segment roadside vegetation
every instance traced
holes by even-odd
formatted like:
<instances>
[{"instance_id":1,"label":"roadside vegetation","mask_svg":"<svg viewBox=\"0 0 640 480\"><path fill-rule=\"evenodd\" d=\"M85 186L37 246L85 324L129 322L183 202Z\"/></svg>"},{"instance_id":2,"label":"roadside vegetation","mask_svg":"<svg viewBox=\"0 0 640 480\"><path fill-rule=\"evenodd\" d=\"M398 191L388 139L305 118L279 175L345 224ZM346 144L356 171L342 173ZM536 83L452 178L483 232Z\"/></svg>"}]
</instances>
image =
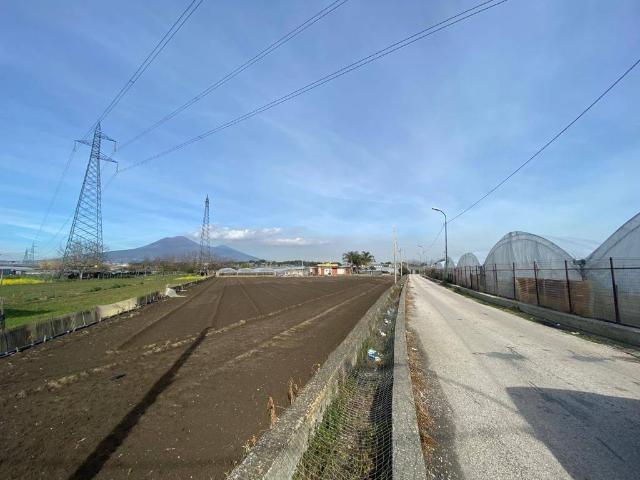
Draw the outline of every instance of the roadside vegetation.
<instances>
[{"instance_id":1,"label":"roadside vegetation","mask_svg":"<svg viewBox=\"0 0 640 480\"><path fill-rule=\"evenodd\" d=\"M108 304L164 289L167 284L185 283L201 277L197 275L174 274L170 275L152 275L118 278L82 280L35 279L18 277L14 278L4 278L0 290L0 297L4 302L4 311L6 319L6 329L35 321L60 316L67 313L91 309L98 305Z\"/></svg>"}]
</instances>

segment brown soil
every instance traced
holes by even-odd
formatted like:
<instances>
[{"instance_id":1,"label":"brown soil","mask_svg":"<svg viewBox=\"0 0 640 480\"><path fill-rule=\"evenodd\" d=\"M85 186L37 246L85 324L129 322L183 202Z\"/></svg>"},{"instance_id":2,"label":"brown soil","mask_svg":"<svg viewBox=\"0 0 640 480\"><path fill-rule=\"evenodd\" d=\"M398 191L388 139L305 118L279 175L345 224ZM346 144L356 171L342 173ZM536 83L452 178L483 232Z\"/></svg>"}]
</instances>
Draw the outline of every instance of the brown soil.
<instances>
[{"instance_id":1,"label":"brown soil","mask_svg":"<svg viewBox=\"0 0 640 480\"><path fill-rule=\"evenodd\" d=\"M171 299L149 306L136 313L102 323L0 361L0 478L223 478L243 457L254 440L269 427L268 397L273 397L278 415L286 407L289 379L302 386L391 282L385 278L219 278L192 288L185 298Z\"/></svg>"}]
</instances>

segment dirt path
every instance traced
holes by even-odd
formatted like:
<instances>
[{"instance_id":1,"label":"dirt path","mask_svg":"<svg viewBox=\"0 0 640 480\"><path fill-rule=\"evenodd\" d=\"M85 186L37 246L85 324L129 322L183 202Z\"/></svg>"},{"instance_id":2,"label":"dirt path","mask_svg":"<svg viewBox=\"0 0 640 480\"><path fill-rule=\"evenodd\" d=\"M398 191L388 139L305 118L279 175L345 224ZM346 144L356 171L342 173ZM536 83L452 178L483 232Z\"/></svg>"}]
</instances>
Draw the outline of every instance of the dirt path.
<instances>
[{"instance_id":1,"label":"dirt path","mask_svg":"<svg viewBox=\"0 0 640 480\"><path fill-rule=\"evenodd\" d=\"M287 383L291 377L301 386L308 381L316 365L322 362L390 283L385 279L308 279L229 278L212 280L191 290L186 298L174 299L148 307L131 318L115 320L0 362L0 398L2 437L0 444L0 477L5 478L93 478L222 478L245 454L243 446L249 438L267 429L266 399L270 394L279 406L287 406Z\"/></svg>"}]
</instances>

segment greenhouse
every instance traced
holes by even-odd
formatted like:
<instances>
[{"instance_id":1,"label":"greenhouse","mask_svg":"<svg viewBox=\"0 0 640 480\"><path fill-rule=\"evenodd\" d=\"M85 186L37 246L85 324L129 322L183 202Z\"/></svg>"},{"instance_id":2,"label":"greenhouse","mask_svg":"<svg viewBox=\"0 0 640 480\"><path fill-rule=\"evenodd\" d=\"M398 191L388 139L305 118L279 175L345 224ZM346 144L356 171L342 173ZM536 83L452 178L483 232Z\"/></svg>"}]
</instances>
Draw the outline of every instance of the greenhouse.
<instances>
[{"instance_id":1,"label":"greenhouse","mask_svg":"<svg viewBox=\"0 0 640 480\"><path fill-rule=\"evenodd\" d=\"M460 257L456 266L460 268L470 267L473 268L478 267L481 265L478 259L475 254L469 252L464 254Z\"/></svg>"},{"instance_id":2,"label":"greenhouse","mask_svg":"<svg viewBox=\"0 0 640 480\"><path fill-rule=\"evenodd\" d=\"M637 214L623 225L589 255L584 259L586 242L581 242L576 239L560 239L556 242L527 232L516 231L506 234L491 249L480 269L477 257L471 252L461 256L455 269L449 275L449 280L463 286L488 293L579 315L640 327L640 214ZM442 276L442 261L435 270ZM564 248L557 243L569 245Z\"/></svg>"},{"instance_id":3,"label":"greenhouse","mask_svg":"<svg viewBox=\"0 0 640 480\"><path fill-rule=\"evenodd\" d=\"M219 269L216 273L217 276L228 276L233 275L233 276L237 275L238 271L232 268L221 268L223 269Z\"/></svg>"},{"instance_id":4,"label":"greenhouse","mask_svg":"<svg viewBox=\"0 0 640 480\"><path fill-rule=\"evenodd\" d=\"M447 270L452 272L456 265L452 258L451 257L447 257ZM435 267L440 270L444 270L444 259L442 259L435 264Z\"/></svg>"},{"instance_id":5,"label":"greenhouse","mask_svg":"<svg viewBox=\"0 0 640 480\"><path fill-rule=\"evenodd\" d=\"M456 278L456 282L468 287L472 288L473 275L477 275L480 270L481 265L476 255L470 252L467 252L460 257L456 266L455 272Z\"/></svg>"},{"instance_id":6,"label":"greenhouse","mask_svg":"<svg viewBox=\"0 0 640 480\"><path fill-rule=\"evenodd\" d=\"M640 212L624 224L607 239L590 255L585 259L583 267L583 277L589 281L591 289L591 310L592 316L640 327ZM615 280L615 292L613 296L613 284Z\"/></svg>"}]
</instances>

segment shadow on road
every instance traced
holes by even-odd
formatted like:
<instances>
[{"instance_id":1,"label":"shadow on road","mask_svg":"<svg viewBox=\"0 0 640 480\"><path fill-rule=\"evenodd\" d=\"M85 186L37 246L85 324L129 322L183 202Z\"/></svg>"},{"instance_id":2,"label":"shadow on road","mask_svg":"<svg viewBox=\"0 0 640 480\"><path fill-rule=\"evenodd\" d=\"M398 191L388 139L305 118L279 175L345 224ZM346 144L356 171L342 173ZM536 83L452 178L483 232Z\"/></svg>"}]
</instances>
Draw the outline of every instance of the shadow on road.
<instances>
[{"instance_id":1,"label":"shadow on road","mask_svg":"<svg viewBox=\"0 0 640 480\"><path fill-rule=\"evenodd\" d=\"M543 442L573 478L606 479L625 479L638 478L640 470L640 400L595 394L587 392L556 389L540 388L532 384L532 387L509 387L507 391L520 412L532 428L536 437Z\"/></svg>"}]
</instances>

